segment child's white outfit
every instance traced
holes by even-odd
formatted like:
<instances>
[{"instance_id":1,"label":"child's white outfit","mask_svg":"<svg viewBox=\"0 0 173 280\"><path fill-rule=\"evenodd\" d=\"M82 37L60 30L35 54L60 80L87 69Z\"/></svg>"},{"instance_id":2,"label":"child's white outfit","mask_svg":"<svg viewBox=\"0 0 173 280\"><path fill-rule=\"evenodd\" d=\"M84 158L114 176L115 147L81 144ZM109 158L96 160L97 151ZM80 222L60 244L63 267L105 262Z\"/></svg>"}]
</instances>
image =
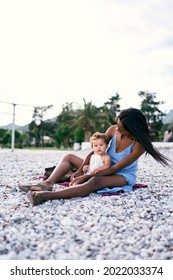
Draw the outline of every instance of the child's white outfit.
<instances>
[{"instance_id":1,"label":"child's white outfit","mask_svg":"<svg viewBox=\"0 0 173 280\"><path fill-rule=\"evenodd\" d=\"M101 155L93 154L90 159L90 164L88 165L90 165L88 170L87 170L85 174L90 174L90 172L96 168L101 166L103 165L103 161Z\"/></svg>"}]
</instances>

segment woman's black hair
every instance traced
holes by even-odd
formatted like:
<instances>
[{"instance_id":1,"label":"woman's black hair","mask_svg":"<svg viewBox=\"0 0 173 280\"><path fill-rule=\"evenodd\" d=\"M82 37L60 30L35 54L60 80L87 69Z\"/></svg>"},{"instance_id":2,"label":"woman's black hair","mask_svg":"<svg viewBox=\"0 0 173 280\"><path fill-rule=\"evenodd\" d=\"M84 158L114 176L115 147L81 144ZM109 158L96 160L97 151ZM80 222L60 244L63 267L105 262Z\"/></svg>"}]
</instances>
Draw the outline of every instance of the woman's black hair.
<instances>
[{"instance_id":1,"label":"woman's black hair","mask_svg":"<svg viewBox=\"0 0 173 280\"><path fill-rule=\"evenodd\" d=\"M150 138L148 126L146 119L144 115L141 110L134 108L127 108L129 109L122 110L119 114L117 118L120 120L125 130L126 130L133 134L137 140L141 143L145 150L146 154L150 154L156 161L161 163L162 165L169 166L169 165L168 161L172 161L159 152L157 148L153 146L153 145Z\"/></svg>"}]
</instances>

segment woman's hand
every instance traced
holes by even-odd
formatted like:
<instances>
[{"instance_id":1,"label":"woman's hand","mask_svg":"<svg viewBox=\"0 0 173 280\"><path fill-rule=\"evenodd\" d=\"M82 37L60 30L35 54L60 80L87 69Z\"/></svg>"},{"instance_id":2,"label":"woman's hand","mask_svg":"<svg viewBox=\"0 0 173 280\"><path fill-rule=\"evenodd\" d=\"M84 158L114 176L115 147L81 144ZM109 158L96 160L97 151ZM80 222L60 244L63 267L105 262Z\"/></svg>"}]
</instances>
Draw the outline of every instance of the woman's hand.
<instances>
[{"instance_id":1,"label":"woman's hand","mask_svg":"<svg viewBox=\"0 0 173 280\"><path fill-rule=\"evenodd\" d=\"M83 173L81 170L77 170L77 171L73 173L70 177L70 181L71 181L76 178L84 174Z\"/></svg>"},{"instance_id":2,"label":"woman's hand","mask_svg":"<svg viewBox=\"0 0 173 280\"><path fill-rule=\"evenodd\" d=\"M81 184L87 181L90 177L91 176L86 175L82 175L73 179L72 180L69 185L72 186L77 184Z\"/></svg>"}]
</instances>

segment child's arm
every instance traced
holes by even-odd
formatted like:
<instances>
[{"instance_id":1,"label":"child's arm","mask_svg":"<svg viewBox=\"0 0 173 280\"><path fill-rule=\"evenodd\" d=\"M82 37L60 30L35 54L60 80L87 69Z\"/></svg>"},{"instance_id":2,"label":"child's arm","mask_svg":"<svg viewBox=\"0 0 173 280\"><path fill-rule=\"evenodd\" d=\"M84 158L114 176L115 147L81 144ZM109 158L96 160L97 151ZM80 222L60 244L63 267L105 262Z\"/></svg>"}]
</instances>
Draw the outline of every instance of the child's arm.
<instances>
[{"instance_id":1,"label":"child's arm","mask_svg":"<svg viewBox=\"0 0 173 280\"><path fill-rule=\"evenodd\" d=\"M83 168L83 172L85 173L89 168L89 163L88 165L84 165Z\"/></svg>"}]
</instances>

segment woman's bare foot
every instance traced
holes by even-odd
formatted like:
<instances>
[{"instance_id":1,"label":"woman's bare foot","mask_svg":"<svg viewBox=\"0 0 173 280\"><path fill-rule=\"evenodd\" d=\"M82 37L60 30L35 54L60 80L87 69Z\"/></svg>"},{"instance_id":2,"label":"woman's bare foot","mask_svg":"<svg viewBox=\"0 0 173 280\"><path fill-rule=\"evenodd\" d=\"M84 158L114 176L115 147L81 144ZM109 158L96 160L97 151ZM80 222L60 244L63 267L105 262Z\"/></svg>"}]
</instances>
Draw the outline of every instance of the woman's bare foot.
<instances>
[{"instance_id":1,"label":"woman's bare foot","mask_svg":"<svg viewBox=\"0 0 173 280\"><path fill-rule=\"evenodd\" d=\"M42 203L43 201L44 203L44 193L46 192L40 192L28 191L27 193L27 197L31 203L33 205L31 206L36 206Z\"/></svg>"},{"instance_id":2,"label":"woman's bare foot","mask_svg":"<svg viewBox=\"0 0 173 280\"><path fill-rule=\"evenodd\" d=\"M27 192L31 190L36 191L52 191L52 186L48 186L48 185L41 183L39 183L35 185L30 184L28 185L19 185L19 189L25 192Z\"/></svg>"},{"instance_id":3,"label":"woman's bare foot","mask_svg":"<svg viewBox=\"0 0 173 280\"><path fill-rule=\"evenodd\" d=\"M31 190L36 191L52 191L52 186L47 185L43 183L38 183L37 185L33 185L31 186Z\"/></svg>"}]
</instances>

